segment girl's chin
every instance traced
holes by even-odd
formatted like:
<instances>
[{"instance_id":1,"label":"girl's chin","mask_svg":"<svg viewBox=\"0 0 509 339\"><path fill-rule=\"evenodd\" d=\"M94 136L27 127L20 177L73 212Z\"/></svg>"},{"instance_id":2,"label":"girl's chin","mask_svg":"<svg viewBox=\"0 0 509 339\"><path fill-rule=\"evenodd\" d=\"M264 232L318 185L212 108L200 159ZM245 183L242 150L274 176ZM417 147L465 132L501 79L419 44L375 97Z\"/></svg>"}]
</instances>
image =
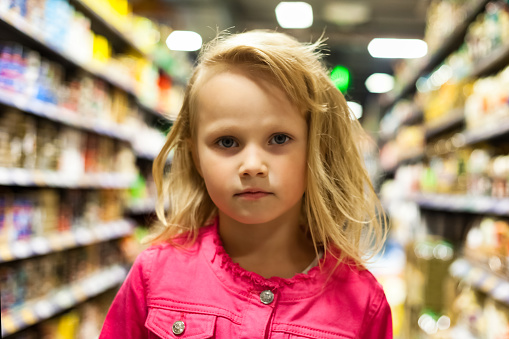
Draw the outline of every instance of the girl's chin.
<instances>
[{"instance_id":1,"label":"girl's chin","mask_svg":"<svg viewBox=\"0 0 509 339\"><path fill-rule=\"evenodd\" d=\"M233 214L223 213L227 216L226 217L231 219L238 223L250 225L264 224L275 220L276 219L272 217L267 215L268 216L261 215L258 213L251 215L245 215Z\"/></svg>"}]
</instances>

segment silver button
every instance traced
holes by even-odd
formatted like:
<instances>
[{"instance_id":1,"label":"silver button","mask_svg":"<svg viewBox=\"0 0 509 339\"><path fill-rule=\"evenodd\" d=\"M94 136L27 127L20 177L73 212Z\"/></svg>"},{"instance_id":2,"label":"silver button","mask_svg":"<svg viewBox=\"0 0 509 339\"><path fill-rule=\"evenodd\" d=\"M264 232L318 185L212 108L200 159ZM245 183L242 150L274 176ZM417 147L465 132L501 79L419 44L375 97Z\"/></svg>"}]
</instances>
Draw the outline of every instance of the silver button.
<instances>
[{"instance_id":1,"label":"silver button","mask_svg":"<svg viewBox=\"0 0 509 339\"><path fill-rule=\"evenodd\" d=\"M274 295L272 291L268 290L264 290L266 291L261 292L260 297L260 299L263 304L268 304L272 303L274 299Z\"/></svg>"},{"instance_id":2,"label":"silver button","mask_svg":"<svg viewBox=\"0 0 509 339\"><path fill-rule=\"evenodd\" d=\"M172 327L172 331L175 335L179 335L183 333L185 329L185 324L184 322L179 320L174 322Z\"/></svg>"}]
</instances>

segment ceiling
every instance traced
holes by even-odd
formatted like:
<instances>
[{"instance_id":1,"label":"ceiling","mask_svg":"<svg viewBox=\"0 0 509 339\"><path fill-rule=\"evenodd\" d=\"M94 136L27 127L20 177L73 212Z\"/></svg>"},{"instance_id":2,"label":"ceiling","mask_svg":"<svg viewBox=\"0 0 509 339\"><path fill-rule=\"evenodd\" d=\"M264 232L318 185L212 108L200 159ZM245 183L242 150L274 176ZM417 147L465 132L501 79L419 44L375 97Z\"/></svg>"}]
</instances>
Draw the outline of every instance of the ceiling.
<instances>
[{"instance_id":1,"label":"ceiling","mask_svg":"<svg viewBox=\"0 0 509 339\"><path fill-rule=\"evenodd\" d=\"M314 21L313 26L307 29L284 29L279 27L275 15L275 8L280 1L266 0L131 0L135 12L180 30L192 30L198 32L206 42L215 37L217 31L228 29L233 33L253 29L273 29L293 35L302 41L308 42L316 40L323 34L328 39L326 43L330 51L325 60L328 66L342 65L351 70L351 85L346 95L347 99L364 104L375 96L367 92L364 83L368 76L376 72L392 73L393 63L398 62L390 59L373 59L367 51L367 44L376 37L420 38L424 36L426 13L430 0L356 0L346 1L306 0L313 8Z\"/></svg>"}]
</instances>

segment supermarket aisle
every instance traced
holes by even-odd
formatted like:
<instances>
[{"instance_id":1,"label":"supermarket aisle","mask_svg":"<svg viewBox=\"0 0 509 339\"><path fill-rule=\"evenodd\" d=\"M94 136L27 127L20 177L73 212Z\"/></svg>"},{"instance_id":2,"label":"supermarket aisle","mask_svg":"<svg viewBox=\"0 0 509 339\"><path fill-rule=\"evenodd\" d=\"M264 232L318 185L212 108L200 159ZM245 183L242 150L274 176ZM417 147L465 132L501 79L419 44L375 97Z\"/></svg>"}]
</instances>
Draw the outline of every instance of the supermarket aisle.
<instances>
[{"instance_id":1,"label":"supermarket aisle","mask_svg":"<svg viewBox=\"0 0 509 339\"><path fill-rule=\"evenodd\" d=\"M507 1L467 1L461 5L444 1L435 3L429 10L426 38L432 51L430 57L423 61L408 62L399 72L400 88L396 95L387 96L389 104L380 124L381 165L383 169L383 179L379 181L381 196L392 223L392 236L406 254L406 265L399 275L401 281L406 287L406 297L395 315L402 318L400 338L507 338L509 334L509 242L508 139L509 131L508 116L509 9ZM461 20L452 21L447 19L454 12Z\"/></svg>"},{"instance_id":2,"label":"supermarket aisle","mask_svg":"<svg viewBox=\"0 0 509 339\"><path fill-rule=\"evenodd\" d=\"M180 104L183 80L191 66L187 60L172 55L166 47L147 43L146 36L165 33L168 28L130 14L127 1L106 2L45 0L28 2L0 1L0 210L0 272L2 337L17 338L96 338L118 287L123 281L133 260L142 248L138 241L146 232L155 204L155 191L151 174L151 163L164 142L165 135Z\"/></svg>"},{"instance_id":3,"label":"supermarket aisle","mask_svg":"<svg viewBox=\"0 0 509 339\"><path fill-rule=\"evenodd\" d=\"M126 1L47 0L22 2L0 1L0 260L2 338L95 338L116 291L141 247L139 243L152 219L156 196L150 168L178 111L185 82L193 64L185 56L169 51L163 41L156 43L145 37L167 36L172 29L132 14ZM425 38L429 49L427 57L397 62L395 90L378 96L376 106L380 108L380 127L373 135L380 147L367 150L366 159L392 225L384 256L370 267L384 286L393 311L395 338L462 338L497 339L509 337L509 70L509 1L467 0L430 0Z\"/></svg>"}]
</instances>

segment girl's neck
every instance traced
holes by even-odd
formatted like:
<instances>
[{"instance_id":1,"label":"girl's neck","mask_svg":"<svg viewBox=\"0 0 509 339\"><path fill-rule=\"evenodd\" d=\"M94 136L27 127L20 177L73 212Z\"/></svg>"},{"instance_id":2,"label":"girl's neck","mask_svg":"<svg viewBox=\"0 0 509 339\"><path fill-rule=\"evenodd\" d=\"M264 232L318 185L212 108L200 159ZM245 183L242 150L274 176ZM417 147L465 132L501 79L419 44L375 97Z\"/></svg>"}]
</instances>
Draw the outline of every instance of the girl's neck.
<instances>
[{"instance_id":1,"label":"girl's neck","mask_svg":"<svg viewBox=\"0 0 509 339\"><path fill-rule=\"evenodd\" d=\"M266 278L276 276L284 278L290 278L301 272L312 262L316 255L312 242L306 235L300 226L298 218L279 218L263 224L243 224L219 212L219 233L226 251L233 261L237 263L246 270L254 272Z\"/></svg>"}]
</instances>

